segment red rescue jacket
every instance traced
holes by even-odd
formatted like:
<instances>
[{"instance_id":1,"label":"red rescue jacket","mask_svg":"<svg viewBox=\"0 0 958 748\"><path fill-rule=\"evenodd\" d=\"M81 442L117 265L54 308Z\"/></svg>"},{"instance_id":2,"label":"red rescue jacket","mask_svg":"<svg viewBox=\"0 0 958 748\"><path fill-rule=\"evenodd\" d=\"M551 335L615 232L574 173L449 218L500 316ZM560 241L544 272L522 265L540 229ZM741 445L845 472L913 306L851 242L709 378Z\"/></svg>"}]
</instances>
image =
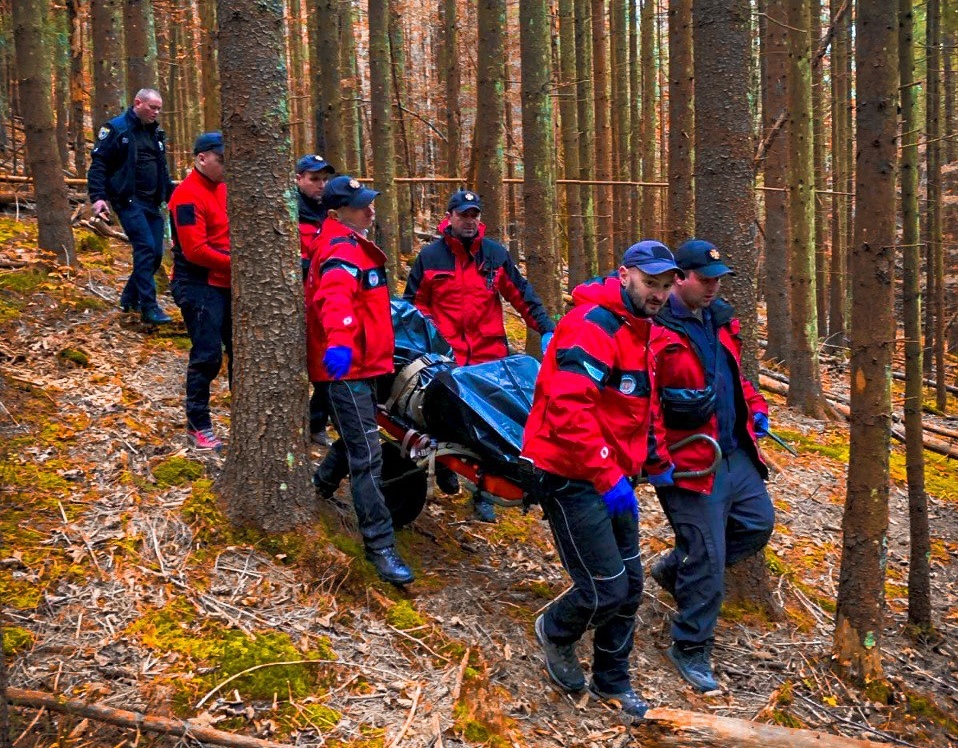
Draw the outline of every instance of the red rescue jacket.
<instances>
[{"instance_id":1,"label":"red rescue jacket","mask_svg":"<svg viewBox=\"0 0 958 748\"><path fill-rule=\"evenodd\" d=\"M351 365L345 379L365 379L393 372L394 337L386 272L386 256L376 245L330 216L324 222L318 246L306 280L307 342L308 368L311 382L331 381L322 361L329 347L346 346L352 350Z\"/></svg>"},{"instance_id":2,"label":"red rescue jacket","mask_svg":"<svg viewBox=\"0 0 958 748\"><path fill-rule=\"evenodd\" d=\"M492 240L484 238L485 226L480 223L479 232L467 251L461 241L447 232L448 220L444 220L437 228L442 237L422 249L416 259L407 279L404 298L412 303L431 320L453 349L457 363L462 365L489 362L509 355L503 319L502 297L506 299L522 316L528 326L541 334L554 330L555 325L533 288L522 275L504 246Z\"/></svg>"},{"instance_id":3,"label":"red rescue jacket","mask_svg":"<svg viewBox=\"0 0 958 748\"><path fill-rule=\"evenodd\" d=\"M663 416L663 427L665 431L665 444L662 451L675 465L678 472L704 470L713 462L714 450L703 442L696 442L673 452L669 450L672 444L694 433L702 433L719 440L718 417L713 413L703 425L694 429L669 428L666 411L669 407L667 399L662 397L663 388L692 391L707 387L705 368L688 335L683 331L682 322L671 313L670 305L666 304L654 320L650 341L650 348L656 371L655 383ZM711 304L710 308L714 318L720 344L731 354L729 361L734 363L732 374L738 381L735 394L736 412L746 415L743 425L748 435L748 440L739 439L739 446L750 454L764 480L768 472L759 450L753 426L753 415L758 412L768 414L767 403L754 384L741 375L741 341L739 320L733 317L734 311L728 303L718 299ZM705 477L677 479L677 485L697 492L710 493L714 482L714 474Z\"/></svg>"},{"instance_id":4,"label":"red rescue jacket","mask_svg":"<svg viewBox=\"0 0 958 748\"><path fill-rule=\"evenodd\" d=\"M653 370L649 365L648 341L651 321L635 314L616 276L580 284L573 292L574 308L559 322L537 378L531 412L524 431L522 454L539 468L570 479L591 481L599 493L605 493L623 477L634 477L645 469L654 475L666 471L668 464L656 447L665 436L653 414L656 408Z\"/></svg>"},{"instance_id":5,"label":"red rescue jacket","mask_svg":"<svg viewBox=\"0 0 958 748\"><path fill-rule=\"evenodd\" d=\"M229 223L227 216L227 188L225 182L215 183L194 168L174 190L168 203L173 243L172 253L174 261L173 276L179 280L226 288L230 288L231 272Z\"/></svg>"}]
</instances>

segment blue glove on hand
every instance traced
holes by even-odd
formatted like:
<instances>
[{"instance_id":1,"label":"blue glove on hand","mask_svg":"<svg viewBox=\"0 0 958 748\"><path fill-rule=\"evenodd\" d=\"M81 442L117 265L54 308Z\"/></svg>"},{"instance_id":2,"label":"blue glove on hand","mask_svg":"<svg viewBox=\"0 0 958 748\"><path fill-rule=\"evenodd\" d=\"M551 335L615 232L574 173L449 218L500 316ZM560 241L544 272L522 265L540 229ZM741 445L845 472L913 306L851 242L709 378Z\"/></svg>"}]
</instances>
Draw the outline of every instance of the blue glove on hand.
<instances>
[{"instance_id":1,"label":"blue glove on hand","mask_svg":"<svg viewBox=\"0 0 958 748\"><path fill-rule=\"evenodd\" d=\"M626 477L622 477L613 487L602 495L602 496L611 517L624 512L630 512L634 517L638 517L638 505L632 485Z\"/></svg>"},{"instance_id":2,"label":"blue glove on hand","mask_svg":"<svg viewBox=\"0 0 958 748\"><path fill-rule=\"evenodd\" d=\"M674 465L670 465L666 471L655 475L648 475L648 483L654 487L666 487L675 485L674 476L675 469Z\"/></svg>"},{"instance_id":3,"label":"blue glove on hand","mask_svg":"<svg viewBox=\"0 0 958 748\"><path fill-rule=\"evenodd\" d=\"M550 344L553 336L553 332L547 332L541 335L541 348L543 357L547 351Z\"/></svg>"},{"instance_id":4,"label":"blue glove on hand","mask_svg":"<svg viewBox=\"0 0 958 748\"><path fill-rule=\"evenodd\" d=\"M764 413L756 412L753 417L753 425L756 437L759 438L767 436L769 432L769 421L768 416Z\"/></svg>"},{"instance_id":5,"label":"blue glove on hand","mask_svg":"<svg viewBox=\"0 0 958 748\"><path fill-rule=\"evenodd\" d=\"M335 346L328 349L324 355L323 362L325 368L330 377L335 380L339 380L346 376L351 366L352 352L348 346Z\"/></svg>"}]
</instances>

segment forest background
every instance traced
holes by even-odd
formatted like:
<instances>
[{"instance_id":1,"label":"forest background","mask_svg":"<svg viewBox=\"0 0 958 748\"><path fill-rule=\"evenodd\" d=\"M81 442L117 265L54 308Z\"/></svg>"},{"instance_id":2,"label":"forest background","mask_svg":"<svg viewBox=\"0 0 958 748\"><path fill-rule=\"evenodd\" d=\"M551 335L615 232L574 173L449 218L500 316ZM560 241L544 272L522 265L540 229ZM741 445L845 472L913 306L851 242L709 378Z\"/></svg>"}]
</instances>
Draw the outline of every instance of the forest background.
<instances>
[{"instance_id":1,"label":"forest background","mask_svg":"<svg viewBox=\"0 0 958 748\"><path fill-rule=\"evenodd\" d=\"M481 193L488 232L508 243L552 312L561 314L569 290L584 279L609 270L627 245L645 236L675 244L694 234L716 242L739 272L726 289L742 317L751 376L758 377L760 357L787 381L786 404L811 419L850 418L850 446L832 655L834 670L861 686L883 684L891 436L904 439L908 494L908 630L918 643L938 643L931 585L932 550L923 446L936 449L928 429L948 438L950 343L954 344L953 256L943 234L944 183L955 155L955 14L950 2L814 2L547 0L456 2L190 2L0 2L0 148L3 152L1 204L36 208L39 247L55 252L58 267L81 266L73 225L109 232L78 210L94 132L146 85L162 91L172 174L186 174L194 135L220 128L226 134L238 315L237 380L251 383L231 404L231 453L215 475L231 523L277 533L312 519L304 431L305 389L294 375L281 382L278 401L304 405L272 418L277 373L292 372L302 357L301 298L288 280L296 259L290 207L292 162L302 153L319 152L343 172L369 179L380 191L376 237L391 256L394 283L440 216L448 193L461 184ZM771 609L769 567L748 570L744 587ZM847 407L826 396L823 363L834 367L848 392ZM896 361L905 390L893 389ZM262 328L276 335L263 350Z\"/></svg>"}]
</instances>

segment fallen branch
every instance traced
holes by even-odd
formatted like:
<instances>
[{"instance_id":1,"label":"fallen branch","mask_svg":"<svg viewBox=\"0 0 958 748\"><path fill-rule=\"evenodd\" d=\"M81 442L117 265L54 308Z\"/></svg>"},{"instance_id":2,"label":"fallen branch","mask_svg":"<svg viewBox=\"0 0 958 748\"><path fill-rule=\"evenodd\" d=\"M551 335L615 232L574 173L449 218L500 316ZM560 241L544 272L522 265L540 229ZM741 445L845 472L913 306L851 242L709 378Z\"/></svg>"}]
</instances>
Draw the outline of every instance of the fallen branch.
<instances>
[{"instance_id":1,"label":"fallen branch","mask_svg":"<svg viewBox=\"0 0 958 748\"><path fill-rule=\"evenodd\" d=\"M409 713L397 736L388 744L387 748L397 748L401 742L411 724L416 712L422 689L421 685L417 685L415 693L413 694L412 703Z\"/></svg>"},{"instance_id":2,"label":"fallen branch","mask_svg":"<svg viewBox=\"0 0 958 748\"><path fill-rule=\"evenodd\" d=\"M720 746L724 748L886 748L888 744L866 740L850 738L812 730L789 728L776 725L752 722L740 719L666 708L655 708L648 712L640 729L643 733L647 730L656 734L652 742L641 741L642 745L669 746Z\"/></svg>"},{"instance_id":3,"label":"fallen branch","mask_svg":"<svg viewBox=\"0 0 958 748\"><path fill-rule=\"evenodd\" d=\"M191 738L200 743L208 743L236 748L293 748L290 744L279 743L247 736L239 735L192 723L188 721L156 716L99 705L69 700L59 695L8 687L6 691L6 700L15 705L34 707L78 716L93 720L131 729Z\"/></svg>"}]
</instances>

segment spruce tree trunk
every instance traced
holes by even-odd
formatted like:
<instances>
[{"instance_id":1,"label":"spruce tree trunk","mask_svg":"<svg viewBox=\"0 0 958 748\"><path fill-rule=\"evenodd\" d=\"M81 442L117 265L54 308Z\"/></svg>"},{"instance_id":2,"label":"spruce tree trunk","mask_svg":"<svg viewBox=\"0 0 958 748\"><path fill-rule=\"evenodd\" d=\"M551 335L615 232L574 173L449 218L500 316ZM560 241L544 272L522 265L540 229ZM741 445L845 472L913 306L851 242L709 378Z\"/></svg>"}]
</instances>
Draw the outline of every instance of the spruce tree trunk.
<instances>
[{"instance_id":1,"label":"spruce tree trunk","mask_svg":"<svg viewBox=\"0 0 958 748\"><path fill-rule=\"evenodd\" d=\"M594 106L594 91L591 80L592 72L592 52L591 7L590 0L573 0L575 19L576 72L577 77L576 92L577 116L579 132L579 151L580 179L584 182L590 182L595 179L595 156L594 145L595 129ZM586 278L591 277L598 272L596 226L596 192L593 184L584 185L580 193L583 219L583 240ZM570 277L570 292L574 286Z\"/></svg>"},{"instance_id":2,"label":"spruce tree trunk","mask_svg":"<svg viewBox=\"0 0 958 748\"><path fill-rule=\"evenodd\" d=\"M362 89L356 61L356 45L353 24L354 12L352 3L346 3L340 7L340 26L339 30L340 46L340 68L343 78L341 82L343 99L342 116L345 156L344 166L335 165L340 169L352 174L365 175L361 157L361 109Z\"/></svg>"},{"instance_id":3,"label":"spruce tree trunk","mask_svg":"<svg viewBox=\"0 0 958 748\"><path fill-rule=\"evenodd\" d=\"M482 45L482 53L477 55L477 70L476 101L477 121L473 134L477 173L475 188L483 201L482 219L486 226L486 235L501 241L506 239L503 222L505 211L503 181L504 169L504 76L506 9L505 0L479 0L477 17L478 35Z\"/></svg>"},{"instance_id":4,"label":"spruce tree trunk","mask_svg":"<svg viewBox=\"0 0 958 748\"><path fill-rule=\"evenodd\" d=\"M559 92L559 103L563 152L564 178L568 180L580 180L578 108L576 98L576 62L574 0L559 0L558 9L560 41ZM566 210L568 217L568 251L569 285L571 289L588 278L588 260L584 247L582 206L580 184L565 183ZM562 311L560 306L553 311Z\"/></svg>"},{"instance_id":5,"label":"spruce tree trunk","mask_svg":"<svg viewBox=\"0 0 958 748\"><path fill-rule=\"evenodd\" d=\"M674 249L683 241L693 236L695 224L695 214L692 157L694 130L694 92L692 38L692 0L669 0L669 94L668 98L669 116L668 205L666 223L666 243Z\"/></svg>"},{"instance_id":6,"label":"spruce tree trunk","mask_svg":"<svg viewBox=\"0 0 958 748\"><path fill-rule=\"evenodd\" d=\"M613 179L624 183L631 179L629 140L631 125L631 106L630 95L638 96L638 91L630 92L628 59L627 12L625 0L610 0L610 24L611 74L610 79L612 110L611 118L613 155ZM612 188L614 221L613 226L613 256L620 257L633 242L630 237L631 219L631 195L634 188L617 185Z\"/></svg>"},{"instance_id":7,"label":"spruce tree trunk","mask_svg":"<svg viewBox=\"0 0 958 748\"><path fill-rule=\"evenodd\" d=\"M127 104L126 98L123 58L123 42L122 11L120 0L91 0L91 32L92 40L94 93L92 111L93 127L97 129L105 122L121 113Z\"/></svg>"},{"instance_id":8,"label":"spruce tree trunk","mask_svg":"<svg viewBox=\"0 0 958 748\"><path fill-rule=\"evenodd\" d=\"M611 112L609 95L608 36L606 22L606 0L591 0L592 28L592 49L595 126L595 180L608 182L613 179L612 154ZM598 184L596 188L597 200L596 206L597 220L596 253L599 273L606 273L613 269L620 257L616 257L614 245L614 221L612 187L608 184Z\"/></svg>"},{"instance_id":9,"label":"spruce tree trunk","mask_svg":"<svg viewBox=\"0 0 958 748\"><path fill-rule=\"evenodd\" d=\"M930 598L930 544L927 496L925 490L922 414L922 377L921 317L919 206L918 114L915 73L914 19L913 0L899 0L899 70L901 86L900 102L903 137L901 147L901 183L903 276L902 299L904 334L905 376L905 394L903 406L905 423L906 472L908 481L910 542L908 592L908 621L921 632L930 632L932 625L932 612Z\"/></svg>"},{"instance_id":10,"label":"spruce tree trunk","mask_svg":"<svg viewBox=\"0 0 958 748\"><path fill-rule=\"evenodd\" d=\"M323 147L319 153L338 170L343 170L346 161L345 134L342 119L341 79L339 61L339 46L338 15L340 3L336 0L319 0L315 20L317 24L317 69L315 73L317 82L316 95L317 106L322 109L323 134Z\"/></svg>"},{"instance_id":11,"label":"spruce tree trunk","mask_svg":"<svg viewBox=\"0 0 958 748\"><path fill-rule=\"evenodd\" d=\"M813 243L816 285L817 338L827 337L828 283L826 241L826 212L824 208L824 196L819 194L827 189L826 176L824 125L825 119L825 86L822 65L813 63L811 71L813 166L814 181L813 206L815 217L814 244ZM810 41L813 49L817 49L821 33L821 0L812 0L810 7Z\"/></svg>"},{"instance_id":12,"label":"spruce tree trunk","mask_svg":"<svg viewBox=\"0 0 958 748\"><path fill-rule=\"evenodd\" d=\"M152 0L124 0L123 11L126 60L126 89L131 99L141 88L156 88L158 84L157 63L157 48L153 13Z\"/></svg>"},{"instance_id":13,"label":"spruce tree trunk","mask_svg":"<svg viewBox=\"0 0 958 748\"><path fill-rule=\"evenodd\" d=\"M395 174L399 177L408 177L416 173L411 151L409 127L404 110L406 99L406 65L404 36L402 26L402 14L397 0L389 0L389 45L391 81L393 88L395 110L393 119L396 124L394 131L396 157L395 166ZM407 257L413 254L413 237L415 214L412 189L409 183L397 183L396 187L399 236L399 254Z\"/></svg>"},{"instance_id":14,"label":"spruce tree trunk","mask_svg":"<svg viewBox=\"0 0 958 748\"><path fill-rule=\"evenodd\" d=\"M84 26L81 12L82 0L67 0L67 6L69 29L70 67L70 140L73 146L75 171L78 176L86 174L86 130L84 120L84 80L83 57L85 45L83 31Z\"/></svg>"},{"instance_id":15,"label":"spruce tree trunk","mask_svg":"<svg viewBox=\"0 0 958 748\"><path fill-rule=\"evenodd\" d=\"M926 148L927 176L926 238L928 249L926 261L928 298L928 309L926 329L926 346L931 344L934 361L934 374L936 382L936 407L944 413L947 406L947 376L945 364L945 318L944 296L945 278L941 212L942 207L941 162L943 128L941 114L941 0L928 0L926 24L927 73L926 94L927 144Z\"/></svg>"},{"instance_id":16,"label":"spruce tree trunk","mask_svg":"<svg viewBox=\"0 0 958 748\"><path fill-rule=\"evenodd\" d=\"M655 29L654 0L642 0L641 21L641 50L642 70L641 119L643 128L642 141L642 182L656 182L655 157L657 136L655 87L657 74L655 60ZM659 236L656 232L656 209L658 190L653 187L642 187L641 192L642 213L641 222L643 236Z\"/></svg>"},{"instance_id":17,"label":"spruce tree trunk","mask_svg":"<svg viewBox=\"0 0 958 748\"><path fill-rule=\"evenodd\" d=\"M388 257L388 272L390 289L395 292L397 276L399 236L395 181L395 150L391 116L392 110L391 62L389 52L389 20L388 9L381 0L370 0L368 5L371 106L371 133L375 187L381 193L376 201L376 241Z\"/></svg>"},{"instance_id":18,"label":"spruce tree trunk","mask_svg":"<svg viewBox=\"0 0 958 748\"><path fill-rule=\"evenodd\" d=\"M55 61L54 74L54 102L58 153L62 167L66 170L70 170L69 139L70 127L70 59L68 17L64 9L57 7L51 20L53 25Z\"/></svg>"},{"instance_id":19,"label":"spruce tree trunk","mask_svg":"<svg viewBox=\"0 0 958 748\"><path fill-rule=\"evenodd\" d=\"M818 332L815 283L815 207L811 86L811 40L809 36L809 8L806 0L789 0L787 14L789 30L789 59L787 84L789 111L788 200L789 245L789 279L791 295L791 349L789 357L790 384L787 402L807 415L819 418L825 415L818 358Z\"/></svg>"},{"instance_id":20,"label":"spruce tree trunk","mask_svg":"<svg viewBox=\"0 0 958 748\"><path fill-rule=\"evenodd\" d=\"M642 172L641 161L643 129L641 115L642 65L640 53L639 34L639 10L630 2L628 15L629 37L629 89L632 94L629 100L630 122L628 162L629 160L630 181L641 181ZM642 236L641 215L643 188L630 188L626 189L629 194L630 237L638 238Z\"/></svg>"},{"instance_id":21,"label":"spruce tree trunk","mask_svg":"<svg viewBox=\"0 0 958 748\"><path fill-rule=\"evenodd\" d=\"M837 18L838 9L835 2L830 2L831 21L835 28L831 51L832 184L834 193L847 192L849 177L851 132L848 126L850 103L849 49L850 39L850 13L845 13L841 19ZM831 243L828 330L828 338L836 345L844 344L847 327L847 266L848 206L852 199L850 195L833 194L831 202Z\"/></svg>"},{"instance_id":22,"label":"spruce tree trunk","mask_svg":"<svg viewBox=\"0 0 958 748\"><path fill-rule=\"evenodd\" d=\"M230 440L224 468L216 484L232 524L273 532L288 531L310 520L314 502L307 448L307 379L305 363L305 319L294 191L286 72L283 51L283 0L219 0L218 9L220 34L219 59L224 101L231 102L223 117L231 239L234 356Z\"/></svg>"},{"instance_id":23,"label":"spruce tree trunk","mask_svg":"<svg viewBox=\"0 0 958 748\"><path fill-rule=\"evenodd\" d=\"M208 31L201 36L201 69L203 108L203 131L215 131L221 129L221 110L220 89L217 56L217 35L216 0L198 0L198 5L201 28Z\"/></svg>"},{"instance_id":24,"label":"spruce tree trunk","mask_svg":"<svg viewBox=\"0 0 958 748\"><path fill-rule=\"evenodd\" d=\"M790 347L790 306L788 282L788 254L786 197L785 188L786 178L788 127L786 120L774 136L771 130L787 110L786 75L788 57L786 17L782 5L763 1L765 15L761 16L763 58L764 64L763 109L764 138L773 138L767 149L763 166L764 178L765 228L764 294L767 312L767 347L764 356L771 361L788 362Z\"/></svg>"},{"instance_id":25,"label":"spruce tree trunk","mask_svg":"<svg viewBox=\"0 0 958 748\"><path fill-rule=\"evenodd\" d=\"M20 101L26 140L28 166L33 177L39 234L38 247L55 252L61 265L76 265L74 240L70 222L70 210L66 185L58 152L52 106L50 99L51 83L51 51L49 43L50 33L46 0L16 0L13 9L14 42Z\"/></svg>"},{"instance_id":26,"label":"spruce tree trunk","mask_svg":"<svg viewBox=\"0 0 958 748\"><path fill-rule=\"evenodd\" d=\"M895 338L894 291L896 224L896 195L898 70L895 64L876 65L874 60L897 61L898 54L897 1L885 0L859 4L856 62L857 162L855 239L851 254L852 302L850 451L843 528L843 547L838 592L833 653L837 669L862 684L883 677L881 651L884 616L884 592L887 545L890 431L891 427L891 372Z\"/></svg>"},{"instance_id":27,"label":"spruce tree trunk","mask_svg":"<svg viewBox=\"0 0 958 748\"><path fill-rule=\"evenodd\" d=\"M446 141L444 145L445 172L448 177L459 177L460 164L459 151L461 140L461 123L462 117L459 102L459 97L461 86L461 75L459 61L458 22L457 4L456 0L442 0L443 16L442 14L441 58L438 67L444 84L446 116Z\"/></svg>"}]
</instances>

